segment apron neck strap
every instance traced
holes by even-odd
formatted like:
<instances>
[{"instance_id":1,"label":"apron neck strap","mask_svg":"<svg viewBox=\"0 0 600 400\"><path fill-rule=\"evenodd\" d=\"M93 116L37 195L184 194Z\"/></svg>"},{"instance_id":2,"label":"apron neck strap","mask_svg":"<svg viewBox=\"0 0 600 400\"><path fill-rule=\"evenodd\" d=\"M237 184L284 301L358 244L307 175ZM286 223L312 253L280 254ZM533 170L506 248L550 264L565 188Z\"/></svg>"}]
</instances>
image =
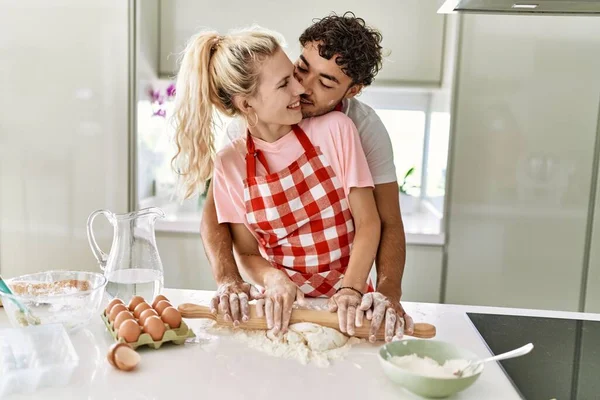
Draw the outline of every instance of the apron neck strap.
<instances>
[{"instance_id":1,"label":"apron neck strap","mask_svg":"<svg viewBox=\"0 0 600 400\"><path fill-rule=\"evenodd\" d=\"M271 173L269 169L267 161L262 151L258 149L256 149L255 144L249 131L248 130L246 144L247 149L246 160L247 178L252 178L256 176L256 158L263 165L267 172L267 175ZM305 152L311 151L314 147L312 143L302 128L297 125L292 125L292 129L303 148Z\"/></svg>"},{"instance_id":2,"label":"apron neck strap","mask_svg":"<svg viewBox=\"0 0 600 400\"><path fill-rule=\"evenodd\" d=\"M267 161L264 155L261 150L257 150L251 135L248 130L247 135L246 145L247 149L246 160L247 178L252 178L256 176L256 159L258 158L259 162L263 165L269 175L270 172Z\"/></svg>"},{"instance_id":3,"label":"apron neck strap","mask_svg":"<svg viewBox=\"0 0 600 400\"><path fill-rule=\"evenodd\" d=\"M306 152L307 152L311 151L314 147L312 143L302 128L297 125L292 125L292 128L297 138Z\"/></svg>"}]
</instances>

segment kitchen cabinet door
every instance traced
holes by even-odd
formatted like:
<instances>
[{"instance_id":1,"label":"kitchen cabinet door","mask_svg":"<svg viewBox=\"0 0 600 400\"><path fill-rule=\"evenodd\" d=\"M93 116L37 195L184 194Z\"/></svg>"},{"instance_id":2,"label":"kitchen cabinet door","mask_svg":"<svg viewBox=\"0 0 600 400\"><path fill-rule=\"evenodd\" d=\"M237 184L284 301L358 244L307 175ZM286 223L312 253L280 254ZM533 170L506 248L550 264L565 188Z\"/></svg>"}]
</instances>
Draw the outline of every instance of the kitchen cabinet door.
<instances>
[{"instance_id":1,"label":"kitchen cabinet door","mask_svg":"<svg viewBox=\"0 0 600 400\"><path fill-rule=\"evenodd\" d=\"M578 311L580 296L594 148L596 135L600 86L600 19L590 17L547 17L492 15L468 15L463 17L451 150L449 215L446 302L452 303Z\"/></svg>"},{"instance_id":2,"label":"kitchen cabinet door","mask_svg":"<svg viewBox=\"0 0 600 400\"><path fill-rule=\"evenodd\" d=\"M0 0L0 85L2 92L0 99L0 270L5 278L47 269L100 270L89 247L86 232L86 221L89 214L96 209L105 208L115 212L127 212L128 174L128 2L119 0L63 0L50 2L43 0ZM113 228L99 218L96 227L97 239L105 251L109 251Z\"/></svg>"},{"instance_id":3,"label":"kitchen cabinet door","mask_svg":"<svg viewBox=\"0 0 600 400\"><path fill-rule=\"evenodd\" d=\"M165 75L172 76L177 70L176 61L188 38L202 28L212 28L224 33L231 29L248 26L254 23L279 32L284 36L287 43L286 51L293 61L297 59L300 48L298 37L312 22L314 18L322 18L334 11L340 15L350 10L383 33L383 47L391 52L384 62L384 67L376 79L376 83L428 85L440 85L442 71L444 27L445 16L437 13L438 4L433 1L395 0L380 0L375 4L359 0L311 0L300 2L288 2L269 0L259 0L252 2L241 0L230 0L226 6L215 7L212 2L205 0L166 0L161 2L160 43L160 71Z\"/></svg>"}]
</instances>

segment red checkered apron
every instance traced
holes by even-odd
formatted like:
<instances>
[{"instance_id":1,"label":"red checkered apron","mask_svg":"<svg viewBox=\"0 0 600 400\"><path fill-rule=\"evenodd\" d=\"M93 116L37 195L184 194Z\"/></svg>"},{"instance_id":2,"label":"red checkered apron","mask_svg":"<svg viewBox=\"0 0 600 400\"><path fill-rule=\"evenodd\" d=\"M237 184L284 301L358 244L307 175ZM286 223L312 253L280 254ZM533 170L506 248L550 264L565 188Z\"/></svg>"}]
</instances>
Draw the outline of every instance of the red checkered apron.
<instances>
[{"instance_id":1,"label":"red checkered apron","mask_svg":"<svg viewBox=\"0 0 600 400\"><path fill-rule=\"evenodd\" d=\"M304 131L295 124L292 129L305 151L296 161L277 173L270 173L265 157L260 150L256 150L253 139L248 132L246 161L247 178L244 182L244 197L246 209L246 222L258 240L261 254L276 267L286 272L292 281L309 297L331 297L340 286L349 261L354 234L354 224L343 186L318 147L314 147ZM267 172L266 176L256 176L256 158L262 163ZM366 290L373 291L372 284L365 285Z\"/></svg>"}]
</instances>

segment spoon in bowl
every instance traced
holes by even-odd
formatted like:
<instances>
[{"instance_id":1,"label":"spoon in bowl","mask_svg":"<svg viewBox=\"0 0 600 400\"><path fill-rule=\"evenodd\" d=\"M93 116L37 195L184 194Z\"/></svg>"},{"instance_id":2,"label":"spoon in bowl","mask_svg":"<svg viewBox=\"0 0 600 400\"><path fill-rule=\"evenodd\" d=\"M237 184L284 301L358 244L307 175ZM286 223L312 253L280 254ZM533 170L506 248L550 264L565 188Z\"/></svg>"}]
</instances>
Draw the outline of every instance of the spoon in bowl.
<instances>
[{"instance_id":1,"label":"spoon in bowl","mask_svg":"<svg viewBox=\"0 0 600 400\"><path fill-rule=\"evenodd\" d=\"M21 325L39 325L41 322L39 318L33 315L28 307L27 307L14 297L13 293L0 275L0 292L5 293L9 298L18 308L21 315L17 317Z\"/></svg>"},{"instance_id":2,"label":"spoon in bowl","mask_svg":"<svg viewBox=\"0 0 600 400\"><path fill-rule=\"evenodd\" d=\"M525 355L529 353L534 347L532 343L526 345L514 350L491 357L481 360L472 361L465 367L454 372L455 376L461 377L468 371L476 371L479 366L486 362L502 360L513 358Z\"/></svg>"}]
</instances>

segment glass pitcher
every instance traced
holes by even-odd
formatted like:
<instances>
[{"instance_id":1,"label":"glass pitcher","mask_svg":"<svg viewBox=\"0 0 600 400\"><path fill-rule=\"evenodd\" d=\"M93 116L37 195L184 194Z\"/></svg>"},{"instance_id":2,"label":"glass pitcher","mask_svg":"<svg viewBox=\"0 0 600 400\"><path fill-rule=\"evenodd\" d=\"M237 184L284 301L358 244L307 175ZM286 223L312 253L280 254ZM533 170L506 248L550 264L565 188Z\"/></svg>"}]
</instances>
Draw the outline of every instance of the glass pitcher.
<instances>
[{"instance_id":1,"label":"glass pitcher","mask_svg":"<svg viewBox=\"0 0 600 400\"><path fill-rule=\"evenodd\" d=\"M164 284L163 267L156 244L154 225L157 218L164 218L165 214L160 208L152 207L125 214L116 214L106 210L97 210L90 214L87 223L87 230L88 240L95 256L108 281L106 291L110 298L119 298L127 304L133 296L138 295L151 302L153 298L161 292ZM113 227L113 239L109 254L104 253L99 247L94 237L92 224L97 215L104 215Z\"/></svg>"}]
</instances>

